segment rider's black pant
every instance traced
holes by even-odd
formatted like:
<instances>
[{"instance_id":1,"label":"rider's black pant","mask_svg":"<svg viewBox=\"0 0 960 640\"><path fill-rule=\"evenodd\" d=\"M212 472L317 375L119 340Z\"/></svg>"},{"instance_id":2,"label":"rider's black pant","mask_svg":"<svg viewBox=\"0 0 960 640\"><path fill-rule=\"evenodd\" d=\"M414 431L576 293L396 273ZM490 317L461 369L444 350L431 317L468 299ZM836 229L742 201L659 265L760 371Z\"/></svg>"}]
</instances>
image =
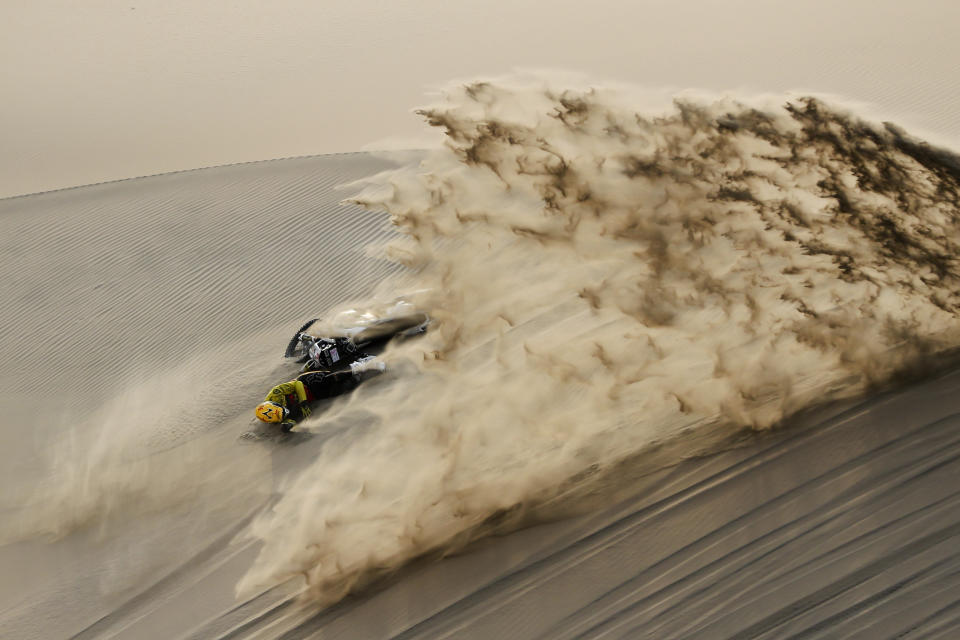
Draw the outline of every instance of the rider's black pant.
<instances>
[{"instance_id":1,"label":"rider's black pant","mask_svg":"<svg viewBox=\"0 0 960 640\"><path fill-rule=\"evenodd\" d=\"M354 377L350 369L332 372L318 371L301 374L298 378L304 385L308 393L308 400L317 400L327 398L346 393L357 387L359 383Z\"/></svg>"}]
</instances>

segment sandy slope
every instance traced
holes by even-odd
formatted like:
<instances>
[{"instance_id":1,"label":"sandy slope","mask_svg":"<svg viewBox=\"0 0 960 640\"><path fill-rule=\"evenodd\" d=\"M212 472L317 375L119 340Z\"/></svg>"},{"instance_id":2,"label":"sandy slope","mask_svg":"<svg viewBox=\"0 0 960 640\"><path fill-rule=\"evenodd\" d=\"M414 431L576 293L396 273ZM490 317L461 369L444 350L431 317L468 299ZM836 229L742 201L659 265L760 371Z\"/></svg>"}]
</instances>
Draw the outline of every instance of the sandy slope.
<instances>
[{"instance_id":1,"label":"sandy slope","mask_svg":"<svg viewBox=\"0 0 960 640\"><path fill-rule=\"evenodd\" d=\"M171 571L178 571L213 540L232 535L250 508L261 504L272 483L268 452L236 446L235 436L251 425L250 402L287 372L280 357L286 340L301 320L334 303L364 293L394 266L363 255L362 243L388 231L383 218L337 204L344 195L333 188L391 165L365 155L350 154L182 173L0 201L0 221L6 262L1 292L8 301L0 328L3 359L2 504L5 539L31 540L4 549L2 637L63 637L76 633ZM45 533L68 536L49 546L34 541ZM231 605L234 580L225 580L219 593Z\"/></svg>"},{"instance_id":2,"label":"sandy slope","mask_svg":"<svg viewBox=\"0 0 960 640\"><path fill-rule=\"evenodd\" d=\"M249 401L288 370L278 358L282 345L300 320L327 306L367 293L393 266L363 255L365 243L390 234L383 217L336 204L345 194L331 188L390 165L360 154L218 168L0 201L0 230L8 272L0 342L3 358L2 497L5 546L0 547L0 636L16 638L463 637L773 637L833 635L950 637L957 633L958 555L957 375L952 375L897 393L804 414L785 432L738 443L724 452L675 464L676 452L625 462L617 505L483 541L464 554L421 562L325 611L293 601L296 581L237 599L233 591L259 548L238 533L285 488L285 479L311 462L324 449L364 431L362 416L288 446L242 446L235 436L250 425ZM322 277L311 298L300 297L301 282ZM31 497L36 488L47 488L41 504Z\"/></svg>"},{"instance_id":3,"label":"sandy slope","mask_svg":"<svg viewBox=\"0 0 960 640\"><path fill-rule=\"evenodd\" d=\"M599 513L545 525L486 542L467 554L415 567L378 592L351 599L323 613L292 616L289 611L269 610L252 619L241 635L263 633L264 637L411 638L644 638L955 637L958 631L960 503L957 488L960 466L956 396L960 377L956 372L934 381L869 401L815 411L792 421L790 431L743 442L717 455L689 460L642 478L632 496Z\"/></svg>"}]
</instances>

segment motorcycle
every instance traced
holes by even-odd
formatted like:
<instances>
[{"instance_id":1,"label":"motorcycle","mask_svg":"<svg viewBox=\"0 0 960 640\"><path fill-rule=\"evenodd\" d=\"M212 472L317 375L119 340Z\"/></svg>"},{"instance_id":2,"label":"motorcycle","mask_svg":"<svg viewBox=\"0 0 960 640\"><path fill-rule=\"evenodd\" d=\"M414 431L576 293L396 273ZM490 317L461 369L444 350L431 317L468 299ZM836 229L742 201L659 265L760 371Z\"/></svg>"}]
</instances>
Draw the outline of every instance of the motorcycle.
<instances>
[{"instance_id":1,"label":"motorcycle","mask_svg":"<svg viewBox=\"0 0 960 640\"><path fill-rule=\"evenodd\" d=\"M431 322L427 314L410 308L410 304L394 305L384 316L350 310L339 314L339 318L323 331L317 331L315 326L319 319L312 319L303 324L290 340L284 352L284 357L303 365L302 371L323 370L334 370L370 356L367 351L381 346L393 339L404 339L424 333Z\"/></svg>"}]
</instances>

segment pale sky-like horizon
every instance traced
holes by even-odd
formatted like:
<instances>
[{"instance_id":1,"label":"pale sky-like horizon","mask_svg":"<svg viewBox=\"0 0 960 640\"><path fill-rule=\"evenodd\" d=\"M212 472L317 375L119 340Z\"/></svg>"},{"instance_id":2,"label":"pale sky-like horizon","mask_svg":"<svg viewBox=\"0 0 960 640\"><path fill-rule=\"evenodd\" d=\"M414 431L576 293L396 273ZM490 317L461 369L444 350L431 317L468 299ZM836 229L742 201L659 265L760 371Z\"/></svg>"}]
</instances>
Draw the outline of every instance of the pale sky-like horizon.
<instances>
[{"instance_id":1,"label":"pale sky-like horizon","mask_svg":"<svg viewBox=\"0 0 960 640\"><path fill-rule=\"evenodd\" d=\"M431 100L430 92L452 80L503 74L517 68L545 68L575 72L591 81L749 92L813 91L865 103L870 116L892 119L941 144L960 147L959 81L954 70L960 47L953 32L960 21L960 4L950 0L878 1L691 0L687 2L603 0L593 2L514 0L445 2L434 0L353 3L299 0L223 2L115 0L42 0L0 4L0 117L3 153L0 157L0 197L184 169L292 156L425 145L433 135L411 110Z\"/></svg>"}]
</instances>

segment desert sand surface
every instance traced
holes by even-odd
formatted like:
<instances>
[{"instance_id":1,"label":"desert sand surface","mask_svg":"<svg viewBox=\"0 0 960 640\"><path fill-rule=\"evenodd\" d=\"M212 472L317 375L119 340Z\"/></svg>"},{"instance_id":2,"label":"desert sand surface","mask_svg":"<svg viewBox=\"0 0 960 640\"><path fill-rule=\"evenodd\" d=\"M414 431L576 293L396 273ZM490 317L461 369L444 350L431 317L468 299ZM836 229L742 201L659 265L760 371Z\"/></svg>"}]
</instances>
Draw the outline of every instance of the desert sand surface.
<instances>
[{"instance_id":1,"label":"desert sand surface","mask_svg":"<svg viewBox=\"0 0 960 640\"><path fill-rule=\"evenodd\" d=\"M7 638L622 638L953 637L958 633L958 375L951 356L957 344L958 157L896 128L814 99L742 100L695 95L645 111L625 92L476 82L456 90L421 116L448 136L448 148L388 158L359 153L223 166L0 200L0 235L4 243L2 490L0 636ZM282 350L298 326L311 317L330 330L394 306L399 295L435 320L425 336L386 347L386 374L325 405L286 437L243 439L257 425L251 410L270 386L296 374Z\"/></svg>"}]
</instances>

